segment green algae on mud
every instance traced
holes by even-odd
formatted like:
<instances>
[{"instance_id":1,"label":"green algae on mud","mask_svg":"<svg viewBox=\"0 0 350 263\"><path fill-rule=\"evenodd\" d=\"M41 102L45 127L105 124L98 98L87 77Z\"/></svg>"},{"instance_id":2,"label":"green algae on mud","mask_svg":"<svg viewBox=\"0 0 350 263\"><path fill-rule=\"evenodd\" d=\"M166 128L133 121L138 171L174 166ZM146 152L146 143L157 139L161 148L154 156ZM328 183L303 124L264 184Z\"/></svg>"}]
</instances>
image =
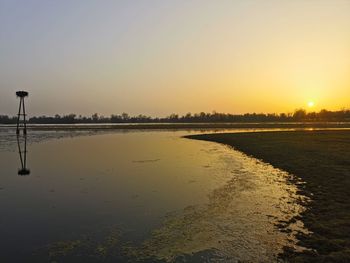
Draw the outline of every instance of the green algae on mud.
<instances>
[{"instance_id":1,"label":"green algae on mud","mask_svg":"<svg viewBox=\"0 0 350 263\"><path fill-rule=\"evenodd\" d=\"M311 199L306 210L302 213L300 218L311 233L307 234L299 233L299 244L313 251L298 253L286 249L282 257L291 262L350 262L350 144L350 131L332 131L309 131L279 132L220 134L210 134L186 136L186 138L211 141L229 145L240 151L269 163L298 177L306 183L298 184L299 190Z\"/></svg>"}]
</instances>

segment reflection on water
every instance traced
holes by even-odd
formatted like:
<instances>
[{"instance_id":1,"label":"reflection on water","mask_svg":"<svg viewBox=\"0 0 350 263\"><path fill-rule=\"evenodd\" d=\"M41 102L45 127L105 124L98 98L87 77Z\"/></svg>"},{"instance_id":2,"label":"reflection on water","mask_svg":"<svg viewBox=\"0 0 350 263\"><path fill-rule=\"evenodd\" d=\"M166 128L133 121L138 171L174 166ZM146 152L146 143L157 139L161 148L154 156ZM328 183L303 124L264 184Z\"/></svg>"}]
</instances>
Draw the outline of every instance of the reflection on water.
<instances>
[{"instance_id":1,"label":"reflection on water","mask_svg":"<svg viewBox=\"0 0 350 263\"><path fill-rule=\"evenodd\" d=\"M228 153L220 147L215 147L213 152L220 156L220 161L225 163L225 168L231 172L231 178L208 194L208 200L206 204L189 206L179 213L169 214L164 221L162 226L154 231L151 238L147 239L139 249L133 248L141 259L148 259L151 254L154 258L168 262L185 258L191 260L195 258L215 261L219 259L232 262L240 261L245 262L270 262L277 259L278 252L285 246L293 247L297 250L302 248L296 246L295 232L307 232L300 221L295 221L292 225L288 223L303 210L302 206L298 205L296 201L305 201L303 197L297 195L295 187L288 184L287 179L287 174L268 165L248 157L238 152ZM275 230L277 226L281 227L282 232ZM208 154L214 153L209 149Z\"/></svg>"},{"instance_id":2,"label":"reflection on water","mask_svg":"<svg viewBox=\"0 0 350 263\"><path fill-rule=\"evenodd\" d=\"M2 170L0 181L0 232L1 262L187 262L220 261L267 262L276 261L278 253L286 246L298 249L295 236L298 231L306 231L300 221L292 219L303 210L304 198L297 194L296 187L288 183L288 174L225 146L210 142L196 141L180 138L188 132L141 132L106 134L62 139L36 144L29 137L31 177L13 177L13 169L18 166L18 153L8 150L0 150L0 166ZM21 170L30 172L26 165L26 137L18 138Z\"/></svg>"},{"instance_id":3,"label":"reflection on water","mask_svg":"<svg viewBox=\"0 0 350 263\"><path fill-rule=\"evenodd\" d=\"M27 136L25 135L23 135L23 144L21 147L22 142L21 141L21 136L19 135L17 135L17 139L18 151L20 159L21 167L22 168L18 169L18 175L23 176L24 176L30 175L30 171L31 170L27 169Z\"/></svg>"}]
</instances>

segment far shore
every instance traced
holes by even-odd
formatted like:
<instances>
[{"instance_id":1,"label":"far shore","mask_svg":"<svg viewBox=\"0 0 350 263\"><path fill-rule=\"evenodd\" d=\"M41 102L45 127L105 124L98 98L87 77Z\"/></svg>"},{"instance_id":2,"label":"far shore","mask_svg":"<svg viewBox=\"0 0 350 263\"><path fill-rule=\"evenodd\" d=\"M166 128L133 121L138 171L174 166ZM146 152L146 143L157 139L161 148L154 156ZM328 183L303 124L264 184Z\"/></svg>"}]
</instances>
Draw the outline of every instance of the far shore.
<instances>
[{"instance_id":1,"label":"far shore","mask_svg":"<svg viewBox=\"0 0 350 263\"><path fill-rule=\"evenodd\" d=\"M27 129L30 130L164 130L205 129L314 129L339 129L350 128L350 122L262 122L258 123L115 123L77 124L27 124ZM15 129L17 125L13 124L8 125L0 124L0 128L4 128Z\"/></svg>"},{"instance_id":2,"label":"far shore","mask_svg":"<svg viewBox=\"0 0 350 263\"><path fill-rule=\"evenodd\" d=\"M350 262L350 149L350 130L316 130L312 131L303 131L287 132L289 131L254 133L222 133L185 136L186 138L216 142L231 146L236 149L288 172L302 180L302 184L291 177L291 183L296 183L301 194L308 196L311 202L306 205L306 209L299 218L310 231L310 235L299 234L300 245L310 249L308 253L298 253L288 250L282 255L288 262ZM283 222L287 225L294 222Z\"/></svg>"}]
</instances>

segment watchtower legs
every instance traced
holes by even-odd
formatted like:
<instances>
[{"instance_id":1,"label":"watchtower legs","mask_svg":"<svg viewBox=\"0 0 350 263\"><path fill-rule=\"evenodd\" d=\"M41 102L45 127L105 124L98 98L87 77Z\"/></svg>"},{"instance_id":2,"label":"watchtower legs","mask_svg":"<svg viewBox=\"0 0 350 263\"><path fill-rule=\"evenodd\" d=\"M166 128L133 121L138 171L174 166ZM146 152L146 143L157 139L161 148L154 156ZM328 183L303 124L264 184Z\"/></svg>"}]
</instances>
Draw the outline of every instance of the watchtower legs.
<instances>
[{"instance_id":1,"label":"watchtower legs","mask_svg":"<svg viewBox=\"0 0 350 263\"><path fill-rule=\"evenodd\" d=\"M25 109L24 98L22 99L23 109L23 116L24 120L23 125L24 123L24 128L23 132L25 136L27 134L26 119L26 113Z\"/></svg>"},{"instance_id":2,"label":"watchtower legs","mask_svg":"<svg viewBox=\"0 0 350 263\"><path fill-rule=\"evenodd\" d=\"M23 134L25 135L27 134L26 119L26 114L25 110L24 97L20 97L19 109L18 113L17 124L16 134L19 135L20 133L21 120L21 116L23 116ZM23 110L23 114L22 112Z\"/></svg>"}]
</instances>

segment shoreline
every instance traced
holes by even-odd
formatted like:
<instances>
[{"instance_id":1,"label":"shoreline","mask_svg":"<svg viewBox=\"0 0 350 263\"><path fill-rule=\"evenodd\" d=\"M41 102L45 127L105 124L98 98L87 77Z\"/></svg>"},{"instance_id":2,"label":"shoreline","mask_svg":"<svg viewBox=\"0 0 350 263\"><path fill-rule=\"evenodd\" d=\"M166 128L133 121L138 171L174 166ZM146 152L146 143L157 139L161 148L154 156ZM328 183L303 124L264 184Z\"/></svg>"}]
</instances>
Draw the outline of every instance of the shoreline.
<instances>
[{"instance_id":1,"label":"shoreline","mask_svg":"<svg viewBox=\"0 0 350 263\"><path fill-rule=\"evenodd\" d=\"M296 184L301 193L312 200L305 206L306 208L299 218L312 233L308 235L298 234L299 244L311 250L297 253L286 248L281 257L289 262L350 262L350 173L350 131L345 130L339 131L316 131L289 131L256 133L225 133L194 135L185 136L185 138L215 142L227 145L248 155L261 160L300 178L305 184Z\"/></svg>"},{"instance_id":2,"label":"shoreline","mask_svg":"<svg viewBox=\"0 0 350 263\"><path fill-rule=\"evenodd\" d=\"M167 129L168 130L193 129L350 129L350 122L294 122L276 123L262 122L260 123L122 123L112 124L108 123L94 124L27 124L27 129L30 130L100 130L161 130ZM16 129L16 124L0 124L0 129Z\"/></svg>"}]
</instances>

